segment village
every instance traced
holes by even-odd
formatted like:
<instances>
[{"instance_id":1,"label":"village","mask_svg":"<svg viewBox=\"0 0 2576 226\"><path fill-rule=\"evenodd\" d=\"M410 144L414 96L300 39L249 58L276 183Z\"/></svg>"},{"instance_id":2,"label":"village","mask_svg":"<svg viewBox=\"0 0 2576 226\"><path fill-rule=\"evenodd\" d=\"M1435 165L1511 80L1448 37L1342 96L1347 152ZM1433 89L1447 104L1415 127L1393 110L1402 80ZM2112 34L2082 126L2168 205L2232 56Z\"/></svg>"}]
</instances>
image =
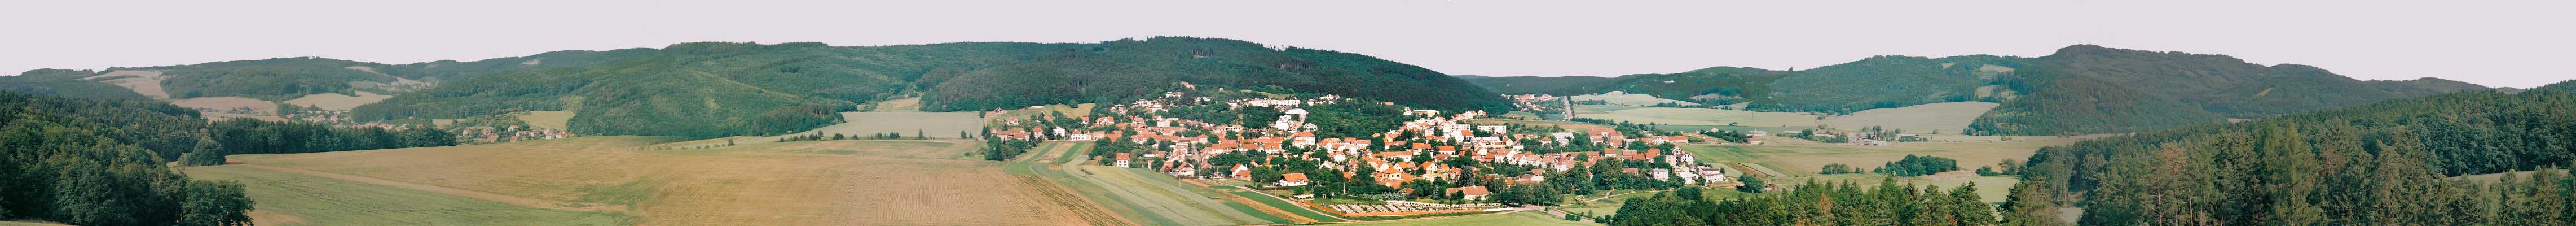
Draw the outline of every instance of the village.
<instances>
[{"instance_id":1,"label":"village","mask_svg":"<svg viewBox=\"0 0 2576 226\"><path fill-rule=\"evenodd\" d=\"M1577 131L1562 128L1503 123L1470 123L1487 115L1481 112L1449 112L1398 107L1386 102L1366 102L1330 95L1302 99L1258 97L1229 99L1219 92L1167 92L1157 98L1105 105L1091 116L1050 120L1006 118L988 135L995 139L1100 143L1092 153L1100 156L1100 165L1148 169L1180 178L1226 181L1351 216L1475 211L1527 205L1555 205L1564 194L1585 194L1612 189L1668 189L1678 187L1732 188L1743 184L1730 177L1732 169L1702 163L1673 145L1692 144L1742 144L1675 133L1600 127ZM1397 123L1379 126L1393 129L1351 136L1322 135L1335 126L1319 122L1324 109L1348 109L1353 106L1400 109ZM1227 112L1278 112L1277 117L1243 118L1238 125L1165 116L1187 114L1188 109L1222 109ZM1383 204L1347 204L1354 199ZM1204 96L1200 93L1219 93L1219 97Z\"/></svg>"}]
</instances>

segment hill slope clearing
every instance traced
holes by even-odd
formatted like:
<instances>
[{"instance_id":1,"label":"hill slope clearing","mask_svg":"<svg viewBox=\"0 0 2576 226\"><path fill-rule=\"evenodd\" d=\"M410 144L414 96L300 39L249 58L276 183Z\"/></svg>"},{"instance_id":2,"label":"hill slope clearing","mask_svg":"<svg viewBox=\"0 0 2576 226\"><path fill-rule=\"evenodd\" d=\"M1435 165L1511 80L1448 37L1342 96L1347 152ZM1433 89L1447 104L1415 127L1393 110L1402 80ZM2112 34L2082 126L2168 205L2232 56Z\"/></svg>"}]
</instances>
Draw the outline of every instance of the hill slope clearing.
<instances>
[{"instance_id":1,"label":"hill slope clearing","mask_svg":"<svg viewBox=\"0 0 2576 226\"><path fill-rule=\"evenodd\" d=\"M1696 103L1655 97L1644 94L1629 94L1622 92L1614 91L1606 93L1590 95L1570 96L1575 101L1593 101L1595 100L1604 101L1614 105L1647 106L1651 106L1659 104L1671 104L1690 105Z\"/></svg>"},{"instance_id":2,"label":"hill slope clearing","mask_svg":"<svg viewBox=\"0 0 2576 226\"><path fill-rule=\"evenodd\" d=\"M391 98L391 96L362 91L356 91L357 96L353 96L334 93L309 94L295 99L287 100L286 103L294 105L305 106L340 111L347 111L363 105L379 102Z\"/></svg>"},{"instance_id":3,"label":"hill slope clearing","mask_svg":"<svg viewBox=\"0 0 2576 226\"><path fill-rule=\"evenodd\" d=\"M1650 123L1676 125L1726 125L1772 127L1810 127L1818 125L1818 115L1799 113L1690 108L1643 107L1603 105L1576 105L1576 117L1628 122L1641 124Z\"/></svg>"},{"instance_id":4,"label":"hill slope clearing","mask_svg":"<svg viewBox=\"0 0 2576 226\"><path fill-rule=\"evenodd\" d=\"M130 89L139 94L156 99L167 99L171 97L162 86L161 82L169 77L161 71L145 70L115 70L95 76L87 77L82 79L99 79L99 82L112 84Z\"/></svg>"},{"instance_id":5,"label":"hill slope clearing","mask_svg":"<svg viewBox=\"0 0 2576 226\"><path fill-rule=\"evenodd\" d=\"M998 164L970 157L975 143L920 141L847 141L779 142L690 150L638 150L641 146L673 140L655 137L606 136L462 146L274 155L234 155L231 159L253 165L337 173L568 204L564 208L618 206L639 224L682 225L1041 225L1081 224L1085 221L1063 206L1046 204L1047 197L1011 180ZM338 205L335 197L295 197L286 199L317 199ZM287 213L302 215L330 213Z\"/></svg>"},{"instance_id":6,"label":"hill slope clearing","mask_svg":"<svg viewBox=\"0 0 2576 226\"><path fill-rule=\"evenodd\" d=\"M519 120L528 124L532 127L542 129L547 129L564 130L569 129L568 124L569 120L576 115L574 111L531 111L524 114L517 114L516 116Z\"/></svg>"},{"instance_id":7,"label":"hill slope clearing","mask_svg":"<svg viewBox=\"0 0 2576 226\"><path fill-rule=\"evenodd\" d=\"M1937 131L1955 134L1968 126L1979 117L2001 104L1987 102L1946 102L1894 108L1865 110L1848 115L1827 117L1824 122L1829 127L1848 130L1857 130L1869 127L1882 127L1886 129L1897 129L1914 133L1924 133Z\"/></svg>"}]
</instances>

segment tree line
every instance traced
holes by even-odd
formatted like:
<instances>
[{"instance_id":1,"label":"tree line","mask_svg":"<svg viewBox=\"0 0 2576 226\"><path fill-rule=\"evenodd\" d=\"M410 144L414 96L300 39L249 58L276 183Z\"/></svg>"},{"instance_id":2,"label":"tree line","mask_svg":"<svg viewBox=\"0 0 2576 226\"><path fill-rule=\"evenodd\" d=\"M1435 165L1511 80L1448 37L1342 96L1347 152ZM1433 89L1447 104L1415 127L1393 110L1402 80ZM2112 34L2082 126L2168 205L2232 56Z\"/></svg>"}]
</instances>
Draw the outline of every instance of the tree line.
<instances>
[{"instance_id":1,"label":"tree line","mask_svg":"<svg viewBox=\"0 0 2576 226\"><path fill-rule=\"evenodd\" d=\"M1928 185L1919 188L1910 184L1900 184L1889 177L1875 186L1860 186L1848 181L1837 183L1809 181L1788 191L1725 200L1702 196L1702 190L1692 187L1686 187L1648 197L1629 198L1606 224L1614 225L1997 225L1991 204L1982 202L1973 183L1949 189Z\"/></svg>"},{"instance_id":2,"label":"tree line","mask_svg":"<svg viewBox=\"0 0 2576 226\"><path fill-rule=\"evenodd\" d=\"M124 123L187 121L170 119L195 117L192 111L171 111L177 107L148 100L78 100L0 92L0 113L0 219L35 219L79 225L248 225L252 201L245 197L241 183L192 180L164 165L170 158L163 156L164 151L137 144L120 128L166 128L174 125L141 125ZM144 142L167 142L145 138Z\"/></svg>"},{"instance_id":3,"label":"tree line","mask_svg":"<svg viewBox=\"0 0 2576 226\"><path fill-rule=\"evenodd\" d=\"M2070 146L2043 148L2025 166L2005 214L2009 221L2034 225L2055 224L2059 218L2077 218L2082 225L2184 224L2231 225L2273 224L2292 225L2576 225L2572 188L2576 182L2556 169L2570 165L2576 146L2576 118L2576 93L2546 89L2515 94L2481 91L2384 102L2350 108L2084 142ZM2491 183L2445 177L2453 176L2534 170L2527 176L2506 175ZM2082 216L2061 216L2056 207L2083 207Z\"/></svg>"}]
</instances>

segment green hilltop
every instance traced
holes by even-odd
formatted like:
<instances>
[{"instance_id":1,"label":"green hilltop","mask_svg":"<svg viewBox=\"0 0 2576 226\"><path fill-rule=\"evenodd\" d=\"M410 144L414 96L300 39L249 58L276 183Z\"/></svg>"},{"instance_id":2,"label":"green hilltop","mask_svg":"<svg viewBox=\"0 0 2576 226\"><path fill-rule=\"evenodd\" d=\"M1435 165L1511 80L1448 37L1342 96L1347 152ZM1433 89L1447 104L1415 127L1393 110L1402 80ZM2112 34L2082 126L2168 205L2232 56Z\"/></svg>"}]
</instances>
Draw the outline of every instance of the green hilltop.
<instances>
[{"instance_id":1,"label":"green hilltop","mask_svg":"<svg viewBox=\"0 0 2576 226\"><path fill-rule=\"evenodd\" d=\"M2090 45L2076 45L2060 49L2052 55L2034 58L1982 55L1933 58L1898 56L1876 56L1852 62L1802 70L1782 71L1750 68L1718 67L1681 73L1628 75L1600 80L1574 78L1498 77L1473 77L1470 81L1505 94L1540 94L1573 95L1618 91L1717 105L1744 103L1751 110L1841 113L1942 102L1979 101L2003 103L2001 107L1979 118L1969 131L1989 135L2047 135L2140 132L2227 121L2231 118L2248 119L2372 103L2383 100L2471 90L2488 90L2475 84L2431 78L2401 81L2357 80L2310 66L2288 64L2268 66L2253 64L2229 56L2116 49ZM1564 87L1550 89L1504 88L1535 83L1557 83Z\"/></svg>"},{"instance_id":2,"label":"green hilltop","mask_svg":"<svg viewBox=\"0 0 2576 226\"><path fill-rule=\"evenodd\" d=\"M316 58L285 58L110 70L158 70L166 72L165 87L173 97L241 96L276 101L312 94L363 91L393 95L391 99L357 108L350 115L362 121L483 116L521 111L564 110L577 112L570 124L574 133L606 135L652 135L702 137L773 134L808 129L830 123L833 113L863 103L919 96L926 111L971 111L1130 99L1180 89L1183 84L1287 94L1350 96L1441 110L1502 110L1509 106L1502 98L1457 78L1427 69L1357 54L1301 48L1277 48L1239 40L1185 37L1159 37L1084 43L973 42L912 45L840 47L816 43L680 43L657 49L645 48L598 51L559 51L526 56L467 61L439 61L395 65ZM105 72L38 70L0 80L0 89L91 98L133 98L140 96L116 86L78 79ZM409 80L436 83L423 89L381 85Z\"/></svg>"}]
</instances>

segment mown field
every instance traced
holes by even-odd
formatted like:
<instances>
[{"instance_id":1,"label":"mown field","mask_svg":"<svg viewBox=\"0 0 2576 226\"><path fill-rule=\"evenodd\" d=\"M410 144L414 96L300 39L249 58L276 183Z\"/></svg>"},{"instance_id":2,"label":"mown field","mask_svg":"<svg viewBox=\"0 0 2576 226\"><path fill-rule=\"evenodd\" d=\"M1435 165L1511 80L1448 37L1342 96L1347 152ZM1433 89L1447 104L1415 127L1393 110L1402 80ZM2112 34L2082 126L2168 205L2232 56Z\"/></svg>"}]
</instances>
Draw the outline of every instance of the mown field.
<instances>
[{"instance_id":1,"label":"mown field","mask_svg":"<svg viewBox=\"0 0 2576 226\"><path fill-rule=\"evenodd\" d=\"M569 120L576 115L574 111L531 111L521 114L515 114L517 118L535 128L543 129L567 130Z\"/></svg>"},{"instance_id":2,"label":"mown field","mask_svg":"<svg viewBox=\"0 0 2576 226\"><path fill-rule=\"evenodd\" d=\"M1096 202L1120 216L1137 224L1156 225L1233 225L1317 222L1300 214L1273 214L1253 206L1276 207L1265 203L1246 203L1217 190L1182 182L1165 175L1142 169L1092 165L1096 161L1087 156L1090 143L1050 142L1010 164L1009 173L1036 176L1069 189L1083 198Z\"/></svg>"},{"instance_id":3,"label":"mown field","mask_svg":"<svg viewBox=\"0 0 2576 226\"><path fill-rule=\"evenodd\" d=\"M834 141L776 142L703 149L661 150L638 147L674 140L660 137L604 136L482 145L292 154L230 156L244 167L268 167L295 174L448 195L452 198L378 198L344 195L291 195L310 189L253 185L252 194L272 194L257 201L260 208L288 217L314 221L348 219L355 225L418 225L413 223L352 216L409 214L394 210L369 210L371 206L431 206L433 201L463 197L522 207L497 209L519 212L529 209L578 211L587 214L634 216L628 222L645 225L1082 225L1119 223L1086 221L1079 208L1090 206L1049 203L1048 186L1030 186L1001 171L1003 164L984 160L971 153L979 143L934 141ZM299 175L235 173L238 180L297 180ZM269 184L334 184L326 181Z\"/></svg>"},{"instance_id":4,"label":"mown field","mask_svg":"<svg viewBox=\"0 0 2576 226\"><path fill-rule=\"evenodd\" d=\"M1890 129L1899 129L1910 133L1925 134L1937 131L1941 133L1956 134L1974 121L1978 117L2001 104L1986 102L1949 102L1917 105L1897 108L1863 110L1849 115L1827 117L1825 121L1826 126L1842 129L1861 129L1874 126Z\"/></svg>"}]
</instances>

